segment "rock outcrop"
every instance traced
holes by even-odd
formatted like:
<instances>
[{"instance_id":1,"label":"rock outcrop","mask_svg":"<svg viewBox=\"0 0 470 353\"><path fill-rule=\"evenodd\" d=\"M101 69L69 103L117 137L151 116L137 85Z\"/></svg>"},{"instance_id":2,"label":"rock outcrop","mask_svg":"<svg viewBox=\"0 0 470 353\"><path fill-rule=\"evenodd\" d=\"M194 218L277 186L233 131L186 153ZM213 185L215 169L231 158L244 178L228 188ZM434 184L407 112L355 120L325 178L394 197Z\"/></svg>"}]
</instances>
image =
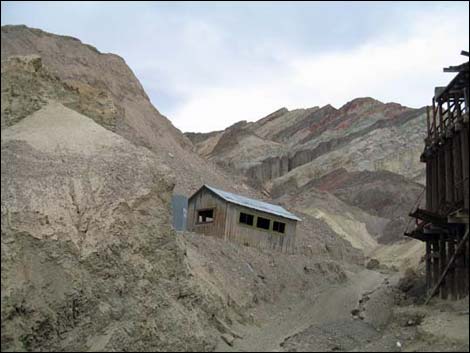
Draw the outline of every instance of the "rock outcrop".
<instances>
[{"instance_id":1,"label":"rock outcrop","mask_svg":"<svg viewBox=\"0 0 470 353\"><path fill-rule=\"evenodd\" d=\"M58 102L89 117L102 126L112 131L116 128L118 113L118 109L107 91L98 89L86 84L72 85L66 83L49 72L43 65L41 56L36 55L11 56L2 61L2 69L1 82L2 86L1 103L1 125L2 129L13 125L47 104L51 100Z\"/></svg>"}]
</instances>

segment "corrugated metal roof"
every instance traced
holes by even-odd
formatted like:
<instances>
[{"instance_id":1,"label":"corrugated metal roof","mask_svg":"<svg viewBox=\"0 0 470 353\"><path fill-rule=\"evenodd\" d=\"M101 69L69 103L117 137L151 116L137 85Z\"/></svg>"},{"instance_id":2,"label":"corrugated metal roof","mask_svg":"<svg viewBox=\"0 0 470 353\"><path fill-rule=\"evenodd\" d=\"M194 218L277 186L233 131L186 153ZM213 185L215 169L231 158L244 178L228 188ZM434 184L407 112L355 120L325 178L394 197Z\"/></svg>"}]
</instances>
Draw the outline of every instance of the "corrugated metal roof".
<instances>
[{"instance_id":1,"label":"corrugated metal roof","mask_svg":"<svg viewBox=\"0 0 470 353\"><path fill-rule=\"evenodd\" d=\"M228 202L243 206L264 212L290 219L301 221L301 219L284 209L283 207L252 199L239 195L228 192L214 188L205 184L204 187L210 190L220 197Z\"/></svg>"}]
</instances>

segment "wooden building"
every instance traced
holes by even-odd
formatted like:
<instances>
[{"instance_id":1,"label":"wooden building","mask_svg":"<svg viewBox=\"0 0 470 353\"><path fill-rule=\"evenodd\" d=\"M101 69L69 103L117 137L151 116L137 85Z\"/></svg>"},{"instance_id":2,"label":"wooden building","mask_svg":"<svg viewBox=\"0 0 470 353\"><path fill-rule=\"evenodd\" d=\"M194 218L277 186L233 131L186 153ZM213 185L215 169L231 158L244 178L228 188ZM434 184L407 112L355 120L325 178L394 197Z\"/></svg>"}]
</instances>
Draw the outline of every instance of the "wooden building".
<instances>
[{"instance_id":1,"label":"wooden building","mask_svg":"<svg viewBox=\"0 0 470 353\"><path fill-rule=\"evenodd\" d=\"M287 252L294 249L297 222L301 219L280 206L267 203L213 188L204 184L198 191L188 199L188 230L255 247L276 249Z\"/></svg>"},{"instance_id":2,"label":"wooden building","mask_svg":"<svg viewBox=\"0 0 470 353\"><path fill-rule=\"evenodd\" d=\"M469 136L469 65L468 60L462 64L445 68L443 72L453 72L457 74L446 87L436 87L432 103L432 109L428 107L427 122L427 135L421 161L426 164L426 205L424 209L418 208L409 215L416 218L416 229L404 235L426 242L426 279L428 294L427 302L436 294L444 298L458 299L468 296L469 292ZM462 55L469 57L468 52L462 51Z\"/></svg>"}]
</instances>

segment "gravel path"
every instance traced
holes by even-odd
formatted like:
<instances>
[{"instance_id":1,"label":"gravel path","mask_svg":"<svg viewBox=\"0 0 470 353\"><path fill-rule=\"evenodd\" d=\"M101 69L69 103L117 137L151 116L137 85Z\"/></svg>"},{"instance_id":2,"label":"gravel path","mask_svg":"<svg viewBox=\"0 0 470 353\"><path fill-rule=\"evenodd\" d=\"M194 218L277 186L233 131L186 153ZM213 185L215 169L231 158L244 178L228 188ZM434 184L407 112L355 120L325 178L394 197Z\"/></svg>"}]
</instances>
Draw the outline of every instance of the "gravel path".
<instances>
[{"instance_id":1,"label":"gravel path","mask_svg":"<svg viewBox=\"0 0 470 353\"><path fill-rule=\"evenodd\" d=\"M273 306L260 307L256 313L257 321L255 326L239 326L234 329L241 334L244 338L235 340L232 347L221 341L216 351L277 351L284 349L280 346L287 339L316 326L321 324L323 328L330 327L319 333L324 335L318 338L319 341L326 341L333 336L328 331L339 333L357 328L357 336L371 336L370 328L361 321L353 320L351 312L357 305L363 293L373 290L383 282L383 275L377 272L365 270L351 276L350 281L340 286L331 288L322 292L315 297L300 303L290 303L286 300ZM318 349L326 349L322 343Z\"/></svg>"}]
</instances>

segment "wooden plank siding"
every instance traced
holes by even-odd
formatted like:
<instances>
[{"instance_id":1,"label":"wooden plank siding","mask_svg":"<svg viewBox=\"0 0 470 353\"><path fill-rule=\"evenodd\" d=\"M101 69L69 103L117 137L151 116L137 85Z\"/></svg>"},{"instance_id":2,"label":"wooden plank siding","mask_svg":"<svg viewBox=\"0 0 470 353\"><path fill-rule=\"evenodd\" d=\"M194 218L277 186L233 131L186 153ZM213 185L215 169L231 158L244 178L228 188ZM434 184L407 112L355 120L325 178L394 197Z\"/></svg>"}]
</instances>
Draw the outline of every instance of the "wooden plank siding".
<instances>
[{"instance_id":1,"label":"wooden plank siding","mask_svg":"<svg viewBox=\"0 0 470 353\"><path fill-rule=\"evenodd\" d=\"M224 238L225 230L225 222L227 207L227 202L218 197L206 189L203 189L192 197L189 201L188 206L188 230L195 232L222 238ZM197 223L197 211L204 209L214 209L214 222L201 224Z\"/></svg>"},{"instance_id":2,"label":"wooden plank siding","mask_svg":"<svg viewBox=\"0 0 470 353\"><path fill-rule=\"evenodd\" d=\"M296 227L297 221L246 207L228 202L206 189L203 189L189 199L188 208L188 230L199 233L220 238L226 240L248 246L259 248L267 248L287 252L293 251L295 244ZM214 221L210 223L198 224L197 220L198 210L214 209ZM240 211L254 216L254 226L239 223ZM262 217L270 220L270 230L261 229L256 227L257 217ZM281 222L285 224L285 231L283 234L273 230L273 221Z\"/></svg>"},{"instance_id":3,"label":"wooden plank siding","mask_svg":"<svg viewBox=\"0 0 470 353\"><path fill-rule=\"evenodd\" d=\"M228 204L225 232L225 237L227 240L254 247L261 248L267 248L280 250L286 252L293 250L295 243L296 225L296 221L288 219L267 213L262 212L245 207L233 204ZM250 226L239 223L239 219L240 211L254 216L254 225ZM260 229L256 227L256 223L257 217L262 217L270 220L270 230ZM285 233L283 234L273 231L273 221L285 223Z\"/></svg>"}]
</instances>

